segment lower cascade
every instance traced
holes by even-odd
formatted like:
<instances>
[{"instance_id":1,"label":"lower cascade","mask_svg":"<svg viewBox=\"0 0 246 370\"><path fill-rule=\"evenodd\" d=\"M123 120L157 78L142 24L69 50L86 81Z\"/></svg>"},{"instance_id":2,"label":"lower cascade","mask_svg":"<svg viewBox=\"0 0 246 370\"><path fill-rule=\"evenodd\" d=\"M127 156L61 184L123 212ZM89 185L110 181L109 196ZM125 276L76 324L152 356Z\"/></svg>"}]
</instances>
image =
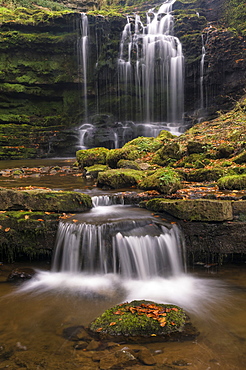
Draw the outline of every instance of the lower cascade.
<instances>
[{"instance_id":1,"label":"lower cascade","mask_svg":"<svg viewBox=\"0 0 246 370\"><path fill-rule=\"evenodd\" d=\"M163 303L177 304L190 312L207 312L212 305L224 296L224 290L220 283L211 279L198 278L185 272L185 250L181 234L177 225L155 217L147 210L131 206L119 204L112 204L113 200L106 196L97 199L93 197L94 206L89 212L73 215L69 218L60 222L57 233L57 238L51 270L45 271L38 270L35 276L30 280L26 282L18 289L19 293L28 293L42 294L50 292L81 295L89 299L113 299L118 302L142 299Z\"/></svg>"},{"instance_id":2,"label":"lower cascade","mask_svg":"<svg viewBox=\"0 0 246 370\"><path fill-rule=\"evenodd\" d=\"M53 264L53 271L65 271L73 273L84 272L91 274L97 273L102 274L112 273L121 275L125 278L147 279L152 277L161 276L177 275L183 272L182 255L182 250L179 241L179 236L177 227L173 226L170 230L164 226L152 223L146 223L143 227L143 221L124 221L117 222L98 225L84 223L76 224L69 222L60 222L58 231L57 240Z\"/></svg>"}]
</instances>

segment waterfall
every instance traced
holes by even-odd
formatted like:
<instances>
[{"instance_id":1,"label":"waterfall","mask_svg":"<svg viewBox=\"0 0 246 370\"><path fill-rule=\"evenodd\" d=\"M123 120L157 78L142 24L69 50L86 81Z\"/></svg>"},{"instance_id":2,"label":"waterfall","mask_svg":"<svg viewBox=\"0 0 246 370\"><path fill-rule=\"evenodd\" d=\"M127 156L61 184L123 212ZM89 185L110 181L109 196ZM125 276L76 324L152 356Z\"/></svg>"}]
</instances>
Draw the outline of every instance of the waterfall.
<instances>
[{"instance_id":1,"label":"waterfall","mask_svg":"<svg viewBox=\"0 0 246 370\"><path fill-rule=\"evenodd\" d=\"M203 110L204 108L204 64L206 52L205 47L204 38L202 33L202 52L200 66L200 109Z\"/></svg>"},{"instance_id":2,"label":"waterfall","mask_svg":"<svg viewBox=\"0 0 246 370\"><path fill-rule=\"evenodd\" d=\"M143 226L143 221L139 221L129 220L130 221L99 224L60 222L57 235L57 240L53 262L52 271L64 271L74 273L84 272L90 274L106 274L110 273L122 275L125 279L130 279L134 278L142 280L159 276L175 276L183 273L182 251L178 229L175 225L170 229L162 225L155 223L149 223Z\"/></svg>"},{"instance_id":3,"label":"waterfall","mask_svg":"<svg viewBox=\"0 0 246 370\"><path fill-rule=\"evenodd\" d=\"M79 75L81 76L82 84L82 88L84 107L84 118L86 121L88 114L87 89L87 78L88 56L88 19L86 14L85 13L81 13L81 15L79 25L79 36L77 40L78 65L79 67Z\"/></svg>"},{"instance_id":4,"label":"waterfall","mask_svg":"<svg viewBox=\"0 0 246 370\"><path fill-rule=\"evenodd\" d=\"M147 22L145 26L137 14L133 17L128 16L126 25L123 31L120 46L120 53L118 62L119 84L119 90L122 97L125 96L126 100L125 110L132 115L133 109L137 111L140 119L147 122L166 121L173 123L182 123L184 97L183 74L183 61L182 46L178 38L173 36L173 23L172 6L175 0L168 0L156 12L153 8L147 12ZM137 98L135 107L127 100L127 96L133 96L134 94Z\"/></svg>"}]
</instances>

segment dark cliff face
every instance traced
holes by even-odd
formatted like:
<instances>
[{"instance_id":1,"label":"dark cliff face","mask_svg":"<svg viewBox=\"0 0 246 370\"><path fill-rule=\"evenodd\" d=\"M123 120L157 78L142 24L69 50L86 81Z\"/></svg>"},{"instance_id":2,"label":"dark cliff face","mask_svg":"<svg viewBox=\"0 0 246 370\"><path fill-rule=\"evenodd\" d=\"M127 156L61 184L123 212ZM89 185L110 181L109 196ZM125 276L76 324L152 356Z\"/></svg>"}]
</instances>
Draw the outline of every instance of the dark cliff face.
<instances>
[{"instance_id":1,"label":"dark cliff face","mask_svg":"<svg viewBox=\"0 0 246 370\"><path fill-rule=\"evenodd\" d=\"M70 13L63 15L54 15L31 24L15 21L3 22L0 29L1 70L0 79L1 83L0 94L1 105L0 110L0 159L60 155L70 155L74 153L77 138L73 128L82 123L85 115L83 99L83 78L78 71L78 64L76 52L79 32L78 24L80 17L80 13ZM175 26L174 31L182 43L185 60L185 114L191 125L203 116L207 118L212 117L218 110L230 108L234 100L242 95L245 84L245 39L222 27L221 19L226 0L203 0L191 1L177 0L174 5ZM119 100L117 89L117 61L121 36L126 20L125 16L101 16L89 15L89 39L87 89L88 108L89 116L99 112L118 118L119 109L127 111L135 98L133 94L125 97L125 107ZM201 79L202 37L205 49L203 85L203 107L201 103ZM86 7L93 7L93 3L83 2L73 2L71 8L82 10ZM144 2L143 7L147 6Z\"/></svg>"}]
</instances>

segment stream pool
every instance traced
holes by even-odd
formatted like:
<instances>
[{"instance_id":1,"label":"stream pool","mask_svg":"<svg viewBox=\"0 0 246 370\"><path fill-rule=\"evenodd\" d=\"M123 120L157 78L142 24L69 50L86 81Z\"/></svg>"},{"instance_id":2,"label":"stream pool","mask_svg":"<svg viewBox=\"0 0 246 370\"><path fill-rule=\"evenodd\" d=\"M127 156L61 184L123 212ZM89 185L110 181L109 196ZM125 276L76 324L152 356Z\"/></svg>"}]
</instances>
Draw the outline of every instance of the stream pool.
<instances>
[{"instance_id":1,"label":"stream pool","mask_svg":"<svg viewBox=\"0 0 246 370\"><path fill-rule=\"evenodd\" d=\"M101 297L80 294L76 291L57 289L43 291L35 290L19 293L19 287L11 283L6 283L7 276L16 265L1 265L0 270L0 310L1 314L0 329L0 369L55 369L99 369L98 364L92 360L94 351L75 350L76 342L68 341L63 335L63 330L69 327L86 325L106 309L122 301L121 292ZM199 330L200 334L195 341L145 344L150 350L157 362L153 369L186 369L212 370L216 369L241 370L245 369L246 329L246 270L245 265L236 266L232 265L222 267L218 270L199 270L190 272L189 277L197 279L204 279L214 286L213 293L221 294L220 288L224 294L223 299L218 301L215 294L214 297L204 297L204 302L209 302L205 309L195 312L188 312L195 327ZM43 264L34 264L30 266L48 273L50 266ZM134 365L128 369L140 370L151 367L143 365ZM101 351L100 356L104 356L105 352ZM178 363L186 366L177 366ZM204 294L209 294L209 289Z\"/></svg>"}]
</instances>

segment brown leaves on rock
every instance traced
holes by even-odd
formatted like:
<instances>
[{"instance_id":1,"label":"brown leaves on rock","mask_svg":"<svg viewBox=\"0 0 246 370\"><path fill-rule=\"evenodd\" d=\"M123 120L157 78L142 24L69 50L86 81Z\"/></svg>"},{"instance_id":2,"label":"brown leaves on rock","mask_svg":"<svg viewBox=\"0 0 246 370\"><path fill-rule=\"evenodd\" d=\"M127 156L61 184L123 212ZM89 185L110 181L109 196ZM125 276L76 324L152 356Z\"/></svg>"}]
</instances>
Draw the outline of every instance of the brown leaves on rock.
<instances>
[{"instance_id":1,"label":"brown leaves on rock","mask_svg":"<svg viewBox=\"0 0 246 370\"><path fill-rule=\"evenodd\" d=\"M167 323L167 313L169 313L172 311L178 312L180 310L176 307L167 307L159 306L155 304L144 304L144 303L139 306L129 306L119 305L123 307L121 308L115 312L113 313L116 315L124 315L125 313L130 311L133 314L141 315L145 315L148 317L158 321L160 325L160 326L164 327ZM172 320L171 325L176 325ZM115 325L115 323L110 323L110 325Z\"/></svg>"}]
</instances>

